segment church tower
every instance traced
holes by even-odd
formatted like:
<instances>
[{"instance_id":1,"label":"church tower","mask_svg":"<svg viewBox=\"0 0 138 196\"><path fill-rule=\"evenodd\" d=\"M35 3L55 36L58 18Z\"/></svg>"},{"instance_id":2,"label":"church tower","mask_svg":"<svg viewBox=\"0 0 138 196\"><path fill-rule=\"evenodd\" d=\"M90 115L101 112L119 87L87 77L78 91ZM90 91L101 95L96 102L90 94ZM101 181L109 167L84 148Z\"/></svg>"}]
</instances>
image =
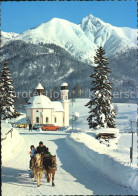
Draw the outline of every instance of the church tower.
<instances>
[{"instance_id":1,"label":"church tower","mask_svg":"<svg viewBox=\"0 0 138 196\"><path fill-rule=\"evenodd\" d=\"M63 122L64 126L69 126L69 105L70 101L68 99L68 92L69 92L68 88L68 84L66 83L62 83L61 86L61 91L60 89L61 95L61 100L63 107L64 111Z\"/></svg>"},{"instance_id":2,"label":"church tower","mask_svg":"<svg viewBox=\"0 0 138 196\"><path fill-rule=\"evenodd\" d=\"M39 82L36 88L37 95L43 95L44 93L44 89L41 83Z\"/></svg>"}]
</instances>

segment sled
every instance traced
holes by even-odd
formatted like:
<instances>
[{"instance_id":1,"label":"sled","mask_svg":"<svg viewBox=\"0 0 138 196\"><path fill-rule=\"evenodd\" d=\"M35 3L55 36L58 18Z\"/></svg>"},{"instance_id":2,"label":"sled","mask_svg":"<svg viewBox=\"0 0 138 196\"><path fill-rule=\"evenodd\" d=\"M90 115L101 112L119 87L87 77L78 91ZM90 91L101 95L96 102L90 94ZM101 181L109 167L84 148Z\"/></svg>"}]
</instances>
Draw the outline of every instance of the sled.
<instances>
[{"instance_id":1,"label":"sled","mask_svg":"<svg viewBox=\"0 0 138 196\"><path fill-rule=\"evenodd\" d=\"M108 139L112 139L116 138L115 134L113 133L99 133L97 137L97 139L106 139L104 140Z\"/></svg>"}]
</instances>

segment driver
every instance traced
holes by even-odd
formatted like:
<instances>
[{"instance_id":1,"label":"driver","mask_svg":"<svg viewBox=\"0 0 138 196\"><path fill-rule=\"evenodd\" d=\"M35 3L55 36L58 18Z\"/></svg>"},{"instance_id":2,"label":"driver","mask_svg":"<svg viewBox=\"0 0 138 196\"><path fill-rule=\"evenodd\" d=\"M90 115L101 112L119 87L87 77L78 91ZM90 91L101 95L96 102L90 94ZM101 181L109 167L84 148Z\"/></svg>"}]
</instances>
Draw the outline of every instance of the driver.
<instances>
[{"instance_id":1,"label":"driver","mask_svg":"<svg viewBox=\"0 0 138 196\"><path fill-rule=\"evenodd\" d=\"M36 149L35 154L38 153L44 155L42 154L47 154L48 152L48 151L45 145L44 146L42 140L41 142L40 140L39 145Z\"/></svg>"}]
</instances>

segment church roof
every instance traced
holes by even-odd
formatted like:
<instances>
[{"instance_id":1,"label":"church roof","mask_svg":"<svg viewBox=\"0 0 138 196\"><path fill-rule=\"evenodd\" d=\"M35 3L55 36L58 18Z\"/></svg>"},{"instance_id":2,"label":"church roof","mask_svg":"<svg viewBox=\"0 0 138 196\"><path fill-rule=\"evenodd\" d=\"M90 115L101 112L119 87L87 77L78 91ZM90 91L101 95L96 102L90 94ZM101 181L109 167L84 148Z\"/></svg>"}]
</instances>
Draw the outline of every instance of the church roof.
<instances>
[{"instance_id":1,"label":"church roof","mask_svg":"<svg viewBox=\"0 0 138 196\"><path fill-rule=\"evenodd\" d=\"M44 89L41 83L39 81L39 83L36 88L36 90L44 90Z\"/></svg>"},{"instance_id":2,"label":"church roof","mask_svg":"<svg viewBox=\"0 0 138 196\"><path fill-rule=\"evenodd\" d=\"M63 112L64 111L63 106L61 102L55 101L56 102L52 102L53 108L54 106L54 111L59 112L57 111Z\"/></svg>"},{"instance_id":3,"label":"church roof","mask_svg":"<svg viewBox=\"0 0 138 196\"><path fill-rule=\"evenodd\" d=\"M65 82L60 85L62 86L68 86L68 83Z\"/></svg>"},{"instance_id":4,"label":"church roof","mask_svg":"<svg viewBox=\"0 0 138 196\"><path fill-rule=\"evenodd\" d=\"M35 96L30 98L28 102L29 104L28 103L27 108L53 108L51 100L46 96L44 95L38 95L40 96Z\"/></svg>"},{"instance_id":5,"label":"church roof","mask_svg":"<svg viewBox=\"0 0 138 196\"><path fill-rule=\"evenodd\" d=\"M54 102L51 101L48 97L44 95L39 95L41 96L35 96L30 98L28 102L28 104L26 108L26 109L33 108L39 109L41 108L50 109L54 109L54 111L64 111L63 107L61 103L61 102L56 101Z\"/></svg>"}]
</instances>

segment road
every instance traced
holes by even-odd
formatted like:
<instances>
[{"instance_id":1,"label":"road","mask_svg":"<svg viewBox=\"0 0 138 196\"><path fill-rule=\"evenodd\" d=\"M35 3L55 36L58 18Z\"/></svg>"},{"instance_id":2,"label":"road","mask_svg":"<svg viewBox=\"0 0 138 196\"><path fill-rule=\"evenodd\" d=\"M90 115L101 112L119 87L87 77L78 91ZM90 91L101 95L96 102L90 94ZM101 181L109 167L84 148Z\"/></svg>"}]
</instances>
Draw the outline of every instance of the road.
<instances>
[{"instance_id":1,"label":"road","mask_svg":"<svg viewBox=\"0 0 138 196\"><path fill-rule=\"evenodd\" d=\"M2 167L2 196L17 196L54 195L131 195L135 195L135 192L122 186L116 184L103 176L97 171L94 169L90 171L88 167L87 169L71 149L67 146L65 139L67 137L68 133L64 131L52 132L46 132L42 133L37 131L28 132L28 129L19 130L21 136L23 140L15 150L14 155L9 161L3 162ZM57 171L55 177L55 187L52 187L51 183L47 183L44 175L43 175L41 187L37 187L32 178L29 177L29 170L28 172L30 156L29 158L30 145L38 146L38 145L41 140L48 147L50 151L53 155L57 154Z\"/></svg>"}]
</instances>

